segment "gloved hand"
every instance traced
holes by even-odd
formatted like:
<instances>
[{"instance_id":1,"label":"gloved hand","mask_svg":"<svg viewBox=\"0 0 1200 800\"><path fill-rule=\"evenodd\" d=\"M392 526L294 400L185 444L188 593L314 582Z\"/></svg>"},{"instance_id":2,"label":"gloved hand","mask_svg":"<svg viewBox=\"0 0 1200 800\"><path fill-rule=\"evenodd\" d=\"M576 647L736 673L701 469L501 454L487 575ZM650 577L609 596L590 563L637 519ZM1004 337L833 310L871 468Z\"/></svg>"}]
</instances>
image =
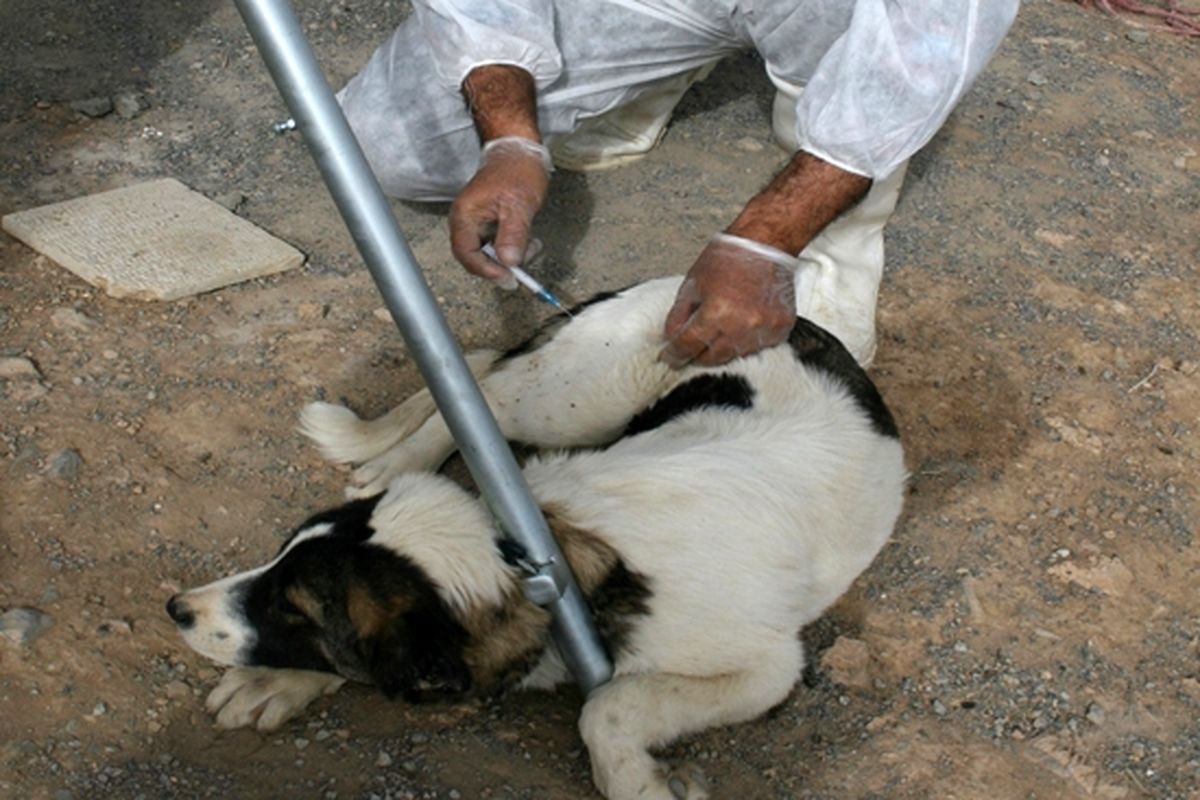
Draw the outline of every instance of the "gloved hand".
<instances>
[{"instance_id":1,"label":"gloved hand","mask_svg":"<svg viewBox=\"0 0 1200 800\"><path fill-rule=\"evenodd\" d=\"M531 139L509 136L491 140L484 146L479 169L452 204L449 217L451 252L471 273L495 282L504 288L516 289L516 279L483 252L483 245L491 240L499 262L505 266L520 266L529 243L532 220L543 204L548 187L551 162L547 148Z\"/></svg>"},{"instance_id":2,"label":"gloved hand","mask_svg":"<svg viewBox=\"0 0 1200 800\"><path fill-rule=\"evenodd\" d=\"M667 316L664 331L667 343L660 357L674 368L693 363L704 366L714 366L777 344L785 339L794 326L796 315L794 274L800 263L795 257L769 246L728 234L714 235L689 271Z\"/></svg>"}]
</instances>

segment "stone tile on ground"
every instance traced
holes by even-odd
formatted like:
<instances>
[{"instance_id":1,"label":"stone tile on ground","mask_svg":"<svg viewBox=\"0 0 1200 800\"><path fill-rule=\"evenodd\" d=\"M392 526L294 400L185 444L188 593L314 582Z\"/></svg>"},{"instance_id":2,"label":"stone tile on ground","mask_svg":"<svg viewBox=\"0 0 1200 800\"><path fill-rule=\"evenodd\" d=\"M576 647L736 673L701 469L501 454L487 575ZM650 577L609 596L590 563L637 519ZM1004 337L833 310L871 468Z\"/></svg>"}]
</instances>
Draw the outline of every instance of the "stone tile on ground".
<instances>
[{"instance_id":1,"label":"stone tile on ground","mask_svg":"<svg viewBox=\"0 0 1200 800\"><path fill-rule=\"evenodd\" d=\"M297 250L170 177L5 215L2 229L112 296L152 300L172 300L300 266L305 257Z\"/></svg>"}]
</instances>

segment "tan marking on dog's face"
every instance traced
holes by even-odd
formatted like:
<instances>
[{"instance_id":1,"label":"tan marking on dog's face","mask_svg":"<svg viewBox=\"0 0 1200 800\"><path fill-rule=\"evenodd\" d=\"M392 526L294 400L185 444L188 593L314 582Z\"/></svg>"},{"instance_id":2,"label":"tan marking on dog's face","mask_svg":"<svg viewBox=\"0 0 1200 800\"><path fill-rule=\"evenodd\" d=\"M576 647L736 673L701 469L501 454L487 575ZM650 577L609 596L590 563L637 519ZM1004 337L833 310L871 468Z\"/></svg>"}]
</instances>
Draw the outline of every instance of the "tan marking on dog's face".
<instances>
[{"instance_id":1,"label":"tan marking on dog's face","mask_svg":"<svg viewBox=\"0 0 1200 800\"><path fill-rule=\"evenodd\" d=\"M383 627L387 620L383 609L370 595L365 589L352 585L347 591L347 612L349 620L360 639L367 639L377 634Z\"/></svg>"},{"instance_id":2,"label":"tan marking on dog's face","mask_svg":"<svg viewBox=\"0 0 1200 800\"><path fill-rule=\"evenodd\" d=\"M284 593L286 598L310 621L320 627L324 621L324 607L320 600L306 587L300 584L292 584L285 589Z\"/></svg>"},{"instance_id":3,"label":"tan marking on dog's face","mask_svg":"<svg viewBox=\"0 0 1200 800\"><path fill-rule=\"evenodd\" d=\"M378 634L391 622L404 614L412 605L412 599L404 593L387 598L386 603L382 603L375 599L368 590L360 586L351 585L347 591L347 615L360 639L366 639Z\"/></svg>"}]
</instances>

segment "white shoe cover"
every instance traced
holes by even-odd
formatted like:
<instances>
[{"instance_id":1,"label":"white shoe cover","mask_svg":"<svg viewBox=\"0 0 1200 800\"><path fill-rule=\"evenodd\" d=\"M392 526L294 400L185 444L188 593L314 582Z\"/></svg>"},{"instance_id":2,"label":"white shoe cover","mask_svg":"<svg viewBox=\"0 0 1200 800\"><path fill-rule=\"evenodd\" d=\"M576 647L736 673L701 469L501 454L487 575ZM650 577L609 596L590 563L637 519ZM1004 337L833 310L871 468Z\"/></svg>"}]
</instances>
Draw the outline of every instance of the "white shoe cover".
<instances>
[{"instance_id":1,"label":"white shoe cover","mask_svg":"<svg viewBox=\"0 0 1200 800\"><path fill-rule=\"evenodd\" d=\"M707 77L714 67L715 62L679 75L656 85L631 102L584 121L571 134L550 140L549 145L555 167L577 171L598 171L618 167L641 158L656 146L662 138L674 109L688 88Z\"/></svg>"}]
</instances>

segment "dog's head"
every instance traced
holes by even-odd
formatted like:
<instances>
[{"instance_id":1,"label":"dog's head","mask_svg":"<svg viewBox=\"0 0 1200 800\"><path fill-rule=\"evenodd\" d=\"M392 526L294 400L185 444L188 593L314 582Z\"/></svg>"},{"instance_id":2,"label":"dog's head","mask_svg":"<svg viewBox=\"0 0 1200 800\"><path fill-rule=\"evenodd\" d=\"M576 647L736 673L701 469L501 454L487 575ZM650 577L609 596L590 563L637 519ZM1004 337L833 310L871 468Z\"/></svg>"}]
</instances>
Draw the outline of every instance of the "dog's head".
<instances>
[{"instance_id":1,"label":"dog's head","mask_svg":"<svg viewBox=\"0 0 1200 800\"><path fill-rule=\"evenodd\" d=\"M352 680L377 684L389 697L402 693L415 700L426 693L457 694L470 688L470 674L461 655L467 637L426 574L409 559L372 539L371 516L377 502L377 498L354 502L315 516L299 527L269 564L171 597L166 607L190 648L219 663L333 672Z\"/></svg>"}]
</instances>

